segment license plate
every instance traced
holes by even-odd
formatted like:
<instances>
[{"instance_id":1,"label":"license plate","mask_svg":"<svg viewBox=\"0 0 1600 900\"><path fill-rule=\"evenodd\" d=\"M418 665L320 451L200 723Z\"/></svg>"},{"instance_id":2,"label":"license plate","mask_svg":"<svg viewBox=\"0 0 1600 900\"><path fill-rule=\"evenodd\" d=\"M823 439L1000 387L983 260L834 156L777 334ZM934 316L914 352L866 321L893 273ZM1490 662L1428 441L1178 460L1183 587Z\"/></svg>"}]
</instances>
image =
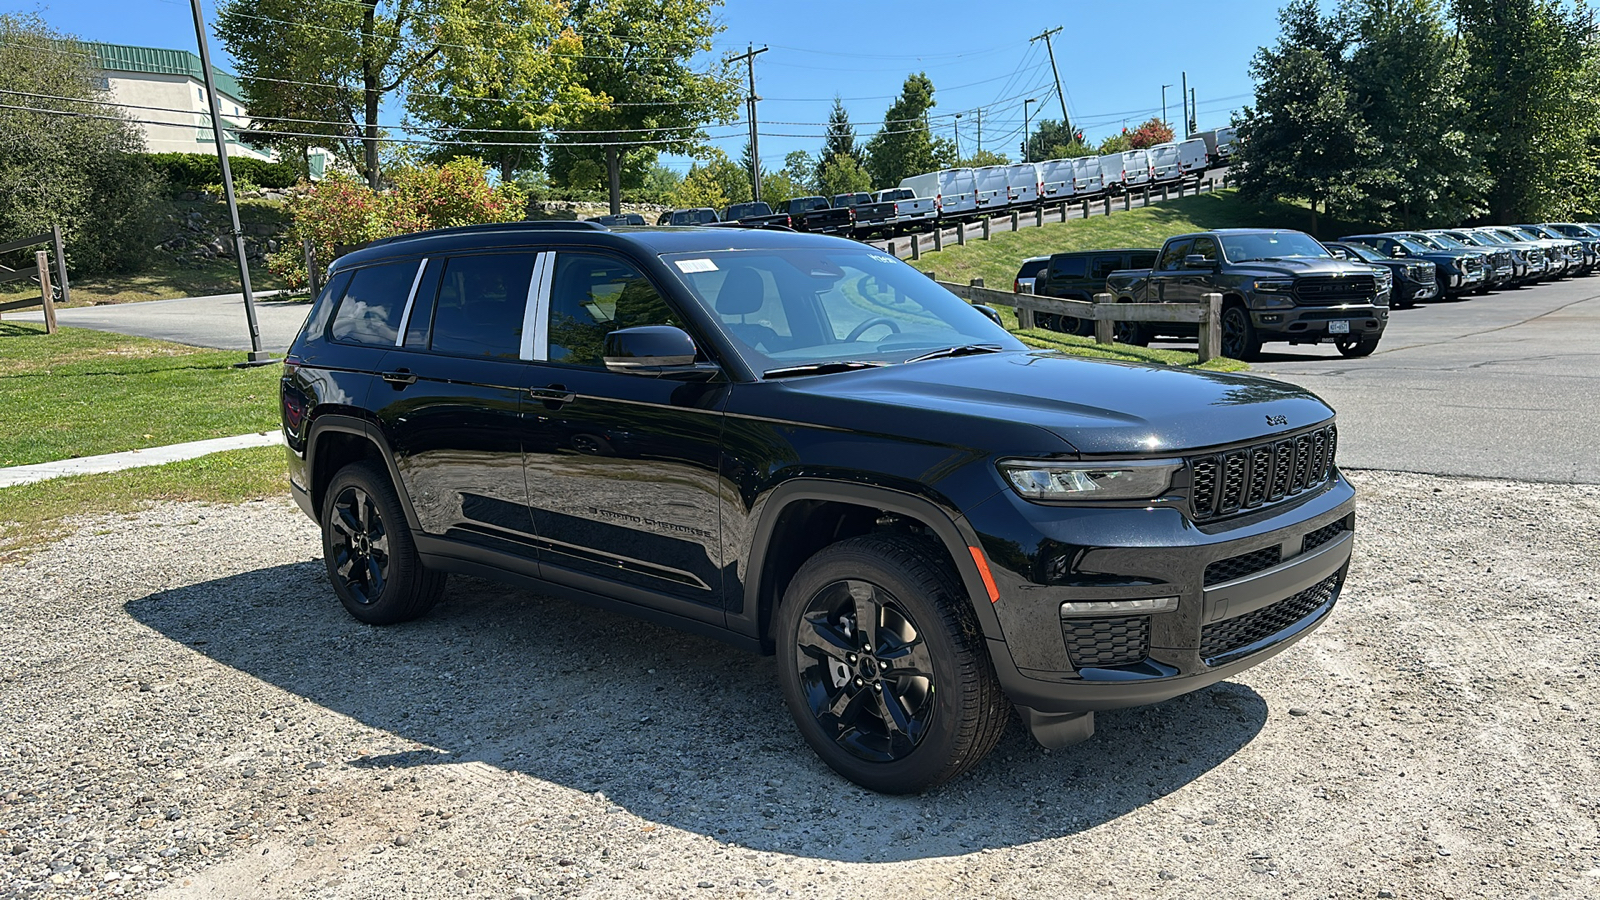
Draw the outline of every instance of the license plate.
<instances>
[{"instance_id":1,"label":"license plate","mask_svg":"<svg viewBox=\"0 0 1600 900\"><path fill-rule=\"evenodd\" d=\"M1329 334L1350 334L1350 322L1346 320L1329 321L1328 330Z\"/></svg>"}]
</instances>

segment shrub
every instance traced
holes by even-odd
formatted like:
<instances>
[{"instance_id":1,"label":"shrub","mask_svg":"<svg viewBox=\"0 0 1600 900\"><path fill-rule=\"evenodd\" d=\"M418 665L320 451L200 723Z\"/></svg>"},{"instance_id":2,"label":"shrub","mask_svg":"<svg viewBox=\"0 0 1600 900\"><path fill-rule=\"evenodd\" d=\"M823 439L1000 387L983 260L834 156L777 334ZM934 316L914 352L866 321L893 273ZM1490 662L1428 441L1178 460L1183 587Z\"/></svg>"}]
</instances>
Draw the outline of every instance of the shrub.
<instances>
[{"instance_id":1,"label":"shrub","mask_svg":"<svg viewBox=\"0 0 1600 900\"><path fill-rule=\"evenodd\" d=\"M331 262L340 248L359 245L380 238L444 227L520 220L524 217L526 194L516 183L489 184L487 167L479 160L461 157L443 165L401 165L388 170L392 188L378 193L356 178L335 172L316 185L303 185L290 193L287 205L291 219L290 246L268 257L269 269L297 289L308 282L300 242L311 240L319 267Z\"/></svg>"},{"instance_id":2,"label":"shrub","mask_svg":"<svg viewBox=\"0 0 1600 900\"><path fill-rule=\"evenodd\" d=\"M173 191L204 191L221 183L220 164L215 154L193 153L158 153L145 156L151 167L163 176ZM300 178L294 166L286 162L270 162L247 157L230 157L230 168L234 178L236 191L242 192L246 183L264 188L285 189L294 186Z\"/></svg>"}]
</instances>

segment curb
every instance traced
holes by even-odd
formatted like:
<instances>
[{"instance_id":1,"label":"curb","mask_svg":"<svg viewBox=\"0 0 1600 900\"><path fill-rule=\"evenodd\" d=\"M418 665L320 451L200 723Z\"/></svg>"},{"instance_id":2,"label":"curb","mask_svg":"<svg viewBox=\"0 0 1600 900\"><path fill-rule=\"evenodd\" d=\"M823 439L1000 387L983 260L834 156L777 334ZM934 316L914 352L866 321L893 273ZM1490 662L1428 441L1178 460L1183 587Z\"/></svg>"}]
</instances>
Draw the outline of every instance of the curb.
<instances>
[{"instance_id":1,"label":"curb","mask_svg":"<svg viewBox=\"0 0 1600 900\"><path fill-rule=\"evenodd\" d=\"M29 465L0 468L0 488L8 487L68 476L105 473L158 465L195 458L223 451L283 444L282 431L275 431L204 440L143 449Z\"/></svg>"}]
</instances>

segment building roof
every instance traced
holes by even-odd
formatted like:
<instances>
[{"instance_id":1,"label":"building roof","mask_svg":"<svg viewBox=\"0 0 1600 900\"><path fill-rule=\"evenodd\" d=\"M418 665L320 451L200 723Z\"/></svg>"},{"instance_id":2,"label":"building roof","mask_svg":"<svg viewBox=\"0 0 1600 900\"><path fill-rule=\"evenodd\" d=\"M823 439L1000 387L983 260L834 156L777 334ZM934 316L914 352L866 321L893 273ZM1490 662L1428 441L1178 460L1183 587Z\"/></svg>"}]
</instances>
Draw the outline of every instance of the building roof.
<instances>
[{"instance_id":1,"label":"building roof","mask_svg":"<svg viewBox=\"0 0 1600 900\"><path fill-rule=\"evenodd\" d=\"M83 42L83 46L91 53L98 68L113 72L129 72L186 76L201 82L205 81L201 61L197 54L188 51L94 42ZM243 95L240 85L235 77L213 66L214 81L217 91L242 102Z\"/></svg>"}]
</instances>

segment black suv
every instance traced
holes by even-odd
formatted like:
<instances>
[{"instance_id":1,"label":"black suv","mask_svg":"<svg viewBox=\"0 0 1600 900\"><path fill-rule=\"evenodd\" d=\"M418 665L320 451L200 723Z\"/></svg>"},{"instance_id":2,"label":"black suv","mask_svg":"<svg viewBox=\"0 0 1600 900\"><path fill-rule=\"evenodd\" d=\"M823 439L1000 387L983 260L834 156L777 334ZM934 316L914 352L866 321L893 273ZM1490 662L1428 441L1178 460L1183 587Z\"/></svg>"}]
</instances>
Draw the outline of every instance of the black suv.
<instances>
[{"instance_id":1,"label":"black suv","mask_svg":"<svg viewBox=\"0 0 1600 900\"><path fill-rule=\"evenodd\" d=\"M1335 465L1337 434L1329 407L1297 387L1243 376L1101 362L1029 349L975 308L892 256L848 240L776 231L702 228L613 230L587 223L522 223L461 228L382 240L337 260L285 362L280 394L293 497L322 527L328 577L347 611L365 623L390 624L424 615L441 595L447 572L491 577L714 636L755 652L777 653L782 693L803 737L837 772L886 792L918 791L971 769L997 744L1013 706L1041 744L1063 747L1092 735L1094 711L1156 702L1227 678L1274 655L1327 619L1346 579L1353 541L1354 493Z\"/></svg>"},{"instance_id":2,"label":"black suv","mask_svg":"<svg viewBox=\"0 0 1600 900\"><path fill-rule=\"evenodd\" d=\"M1115 271L1153 268L1160 250L1135 248L1061 252L1050 256L1045 270L1035 281L1034 294L1063 299L1093 302L1096 294L1105 293L1108 276ZM1094 322L1067 315L1036 314L1035 319L1043 328L1084 336L1094 334Z\"/></svg>"}]
</instances>

